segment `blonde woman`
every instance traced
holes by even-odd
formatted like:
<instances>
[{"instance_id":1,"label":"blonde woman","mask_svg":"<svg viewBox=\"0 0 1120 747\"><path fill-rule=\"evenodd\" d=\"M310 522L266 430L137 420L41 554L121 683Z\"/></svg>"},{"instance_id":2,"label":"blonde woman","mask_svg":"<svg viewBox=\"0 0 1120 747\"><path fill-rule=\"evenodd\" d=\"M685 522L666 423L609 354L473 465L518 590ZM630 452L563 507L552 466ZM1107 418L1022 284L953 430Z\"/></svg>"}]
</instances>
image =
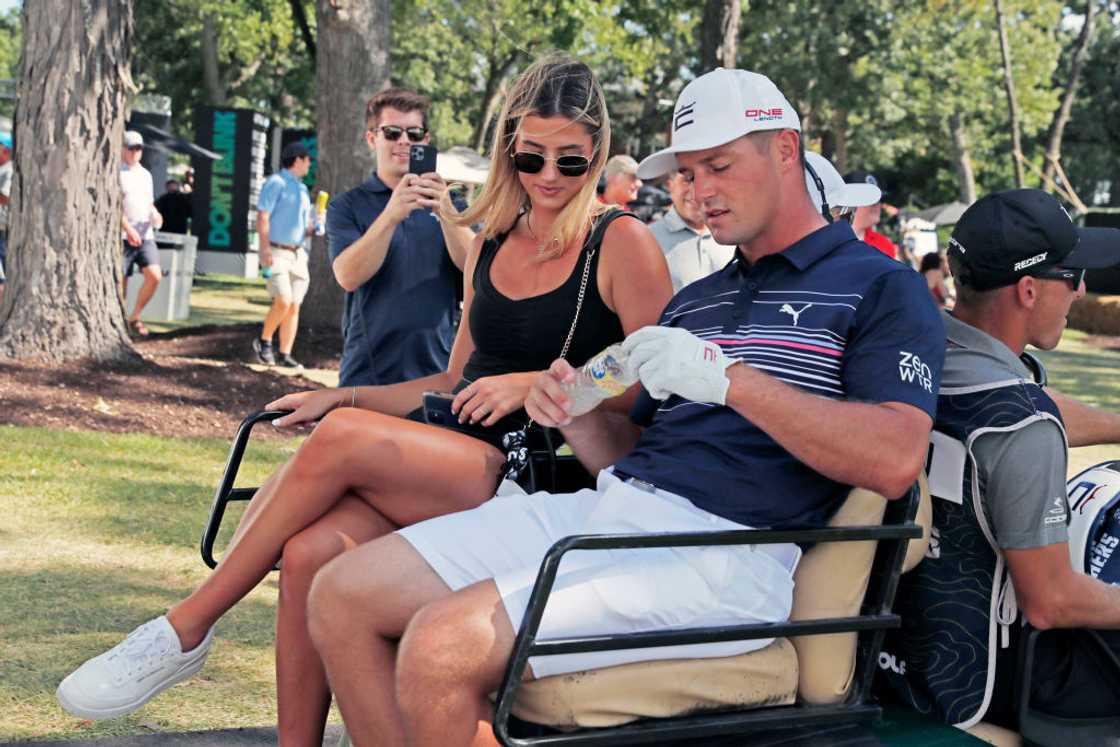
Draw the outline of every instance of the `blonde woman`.
<instances>
[{"instance_id":1,"label":"blonde woman","mask_svg":"<svg viewBox=\"0 0 1120 747\"><path fill-rule=\"evenodd\" d=\"M599 204L594 189L610 150L610 126L602 92L590 69L573 59L552 56L533 65L514 83L496 126L491 171L479 199L457 220L484 226L467 256L463 317L445 373L390 386L319 390L284 396L267 407L294 411L276 423L286 427L320 421L294 456L267 480L254 498L222 563L193 594L136 630L113 649L86 662L58 686L58 699L69 712L84 718L110 718L130 713L161 691L201 669L211 643L213 625L282 559L276 645L280 743L318 743L331 699L324 671L307 633L306 597L315 572L337 554L406 525L478 505L492 496L505 456L482 431L477 437L413 421L425 390L456 392L451 409L462 423L489 426L499 434L524 421L523 403L533 380L561 351L570 332L567 359L575 366L630 332L655 322L671 295L670 279L657 241L639 220ZM578 298L583 297L577 325L573 326Z\"/></svg>"}]
</instances>

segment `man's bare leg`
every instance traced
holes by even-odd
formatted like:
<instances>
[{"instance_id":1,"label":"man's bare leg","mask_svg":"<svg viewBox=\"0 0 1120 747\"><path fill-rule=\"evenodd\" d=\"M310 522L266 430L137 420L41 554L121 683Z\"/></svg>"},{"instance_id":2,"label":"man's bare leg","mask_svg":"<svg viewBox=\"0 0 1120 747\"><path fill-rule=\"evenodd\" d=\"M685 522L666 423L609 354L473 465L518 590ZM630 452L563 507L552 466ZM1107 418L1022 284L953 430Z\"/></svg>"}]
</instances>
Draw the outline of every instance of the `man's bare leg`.
<instances>
[{"instance_id":1,"label":"man's bare leg","mask_svg":"<svg viewBox=\"0 0 1120 747\"><path fill-rule=\"evenodd\" d=\"M396 698L395 677L396 642L420 607L452 594L450 590L407 540L394 533L333 559L315 578L309 600L309 626L312 638L325 666L329 679L353 742L357 745L402 745L406 743L404 728Z\"/></svg>"},{"instance_id":2,"label":"man's bare leg","mask_svg":"<svg viewBox=\"0 0 1120 747\"><path fill-rule=\"evenodd\" d=\"M289 355L292 351L298 328L300 304L292 303L279 325L279 352L283 355Z\"/></svg>"},{"instance_id":3,"label":"man's bare leg","mask_svg":"<svg viewBox=\"0 0 1120 747\"><path fill-rule=\"evenodd\" d=\"M149 264L143 268L142 273L143 279L143 283L139 291L136 303L132 312L128 317L129 322L139 320L142 311L151 299L155 292L161 280L162 276L161 270L159 264Z\"/></svg>"},{"instance_id":4,"label":"man's bare leg","mask_svg":"<svg viewBox=\"0 0 1120 747\"><path fill-rule=\"evenodd\" d=\"M515 635L494 581L487 580L425 605L413 618L399 644L396 679L398 701L408 745L473 745L497 745L492 729L493 707L488 695L499 686L513 648Z\"/></svg>"},{"instance_id":5,"label":"man's bare leg","mask_svg":"<svg viewBox=\"0 0 1120 747\"><path fill-rule=\"evenodd\" d=\"M342 553L393 531L396 527L362 500L349 495L320 519L288 540L284 547L275 641L278 709L278 740L281 746L321 744L331 698L323 664L311 641L307 623L307 598L314 575L332 559Z\"/></svg>"},{"instance_id":6,"label":"man's bare leg","mask_svg":"<svg viewBox=\"0 0 1120 747\"><path fill-rule=\"evenodd\" d=\"M269 310L264 321L260 339L262 340L271 341L275 333L290 310L292 305L290 300L280 296L274 298Z\"/></svg>"},{"instance_id":7,"label":"man's bare leg","mask_svg":"<svg viewBox=\"0 0 1120 747\"><path fill-rule=\"evenodd\" d=\"M402 526L436 516L476 506L491 496L503 458L498 449L466 436L392 417L344 407L327 415L284 468L285 474L273 483L273 490L268 495L258 495L260 508L245 525L238 541L225 555L221 564L196 591L168 611L167 617L180 636L184 651L201 641L211 626L271 570L289 538L318 519L344 496L353 493L372 506L395 525Z\"/></svg>"}]
</instances>

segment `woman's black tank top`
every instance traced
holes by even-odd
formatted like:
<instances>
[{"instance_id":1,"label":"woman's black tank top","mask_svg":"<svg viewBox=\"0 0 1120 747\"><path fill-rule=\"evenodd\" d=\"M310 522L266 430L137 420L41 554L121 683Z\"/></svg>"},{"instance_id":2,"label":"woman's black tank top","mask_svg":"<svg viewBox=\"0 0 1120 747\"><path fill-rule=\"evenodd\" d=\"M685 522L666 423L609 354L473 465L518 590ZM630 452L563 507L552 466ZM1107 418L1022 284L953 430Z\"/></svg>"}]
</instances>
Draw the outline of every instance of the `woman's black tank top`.
<instances>
[{"instance_id":1,"label":"woman's black tank top","mask_svg":"<svg viewBox=\"0 0 1120 747\"><path fill-rule=\"evenodd\" d=\"M577 300L587 253L593 251L583 305L566 359L576 368L605 347L624 339L624 332L618 316L606 306L599 293L597 275L603 231L590 231L588 241L597 238L594 244L585 244L571 274L561 286L544 294L515 301L500 293L491 283L490 270L493 260L505 239L505 233L483 243L472 280L474 292L468 323L476 347L464 369L464 378L470 381L487 376L546 369L558 358L575 316ZM627 213L616 210L603 215L599 220L609 222Z\"/></svg>"}]
</instances>

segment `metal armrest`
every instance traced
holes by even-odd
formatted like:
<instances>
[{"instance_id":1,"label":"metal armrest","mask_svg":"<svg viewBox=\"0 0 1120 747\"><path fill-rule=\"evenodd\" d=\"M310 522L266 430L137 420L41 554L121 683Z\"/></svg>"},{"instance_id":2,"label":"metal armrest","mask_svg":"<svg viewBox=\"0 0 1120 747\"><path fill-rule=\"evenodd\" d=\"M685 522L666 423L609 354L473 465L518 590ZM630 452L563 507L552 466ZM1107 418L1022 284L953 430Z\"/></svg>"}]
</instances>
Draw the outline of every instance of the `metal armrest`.
<instances>
[{"instance_id":1,"label":"metal armrest","mask_svg":"<svg viewBox=\"0 0 1120 747\"><path fill-rule=\"evenodd\" d=\"M247 416L238 427L222 476L215 494L206 525L203 532L200 548L203 562L212 569L216 567L217 562L213 555L214 544L218 535L227 504L233 501L246 501L251 499L258 488L234 488L234 483L253 427L260 422L270 422L288 413L290 411L258 411Z\"/></svg>"},{"instance_id":2,"label":"metal armrest","mask_svg":"<svg viewBox=\"0 0 1120 747\"><path fill-rule=\"evenodd\" d=\"M875 638L880 646L883 630L900 626L900 618L890 610L905 549L905 540L921 538L923 529L912 521L917 507L916 487L901 502L905 503L895 525L859 526L780 530L741 530L706 532L639 534L579 535L559 539L547 552L541 564L520 629L497 696L493 727L498 740L505 745L546 744L552 739L522 740L510 735L509 722L516 695L531 656L651 647L671 645L869 630L877 632ZM588 637L535 641L562 557L572 550L588 551L627 548L695 547L725 545L872 541L893 540L886 562L894 564L893 583L879 583L875 593L885 598L858 617L836 618L780 623L766 623ZM722 733L740 723L735 719L715 718L697 733L689 725L689 719L665 719L659 739L683 734ZM649 740L649 730L642 724L603 731L603 737L613 744ZM813 718L835 719L843 707L818 707L813 712ZM785 709L761 709L755 713L757 725L775 725L765 712L772 710L790 715ZM859 699L865 697L870 677L869 671L857 687ZM873 641L871 648L878 654Z\"/></svg>"}]
</instances>

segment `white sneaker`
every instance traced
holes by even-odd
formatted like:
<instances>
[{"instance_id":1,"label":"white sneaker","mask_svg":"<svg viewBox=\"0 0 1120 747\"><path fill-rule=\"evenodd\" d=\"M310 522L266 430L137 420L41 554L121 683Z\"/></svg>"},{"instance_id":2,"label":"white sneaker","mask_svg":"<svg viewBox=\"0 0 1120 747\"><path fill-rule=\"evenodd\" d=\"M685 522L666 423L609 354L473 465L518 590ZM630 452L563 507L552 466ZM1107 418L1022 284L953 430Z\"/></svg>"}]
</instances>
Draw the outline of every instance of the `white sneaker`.
<instances>
[{"instance_id":1,"label":"white sneaker","mask_svg":"<svg viewBox=\"0 0 1120 747\"><path fill-rule=\"evenodd\" d=\"M181 652L178 635L164 615L137 627L125 640L106 652L87 661L60 683L56 693L59 702L66 711L81 718L95 720L114 718L131 713L157 694L171 686L192 676L200 670L205 662L212 641L213 629L209 631L201 643L189 652Z\"/></svg>"}]
</instances>

